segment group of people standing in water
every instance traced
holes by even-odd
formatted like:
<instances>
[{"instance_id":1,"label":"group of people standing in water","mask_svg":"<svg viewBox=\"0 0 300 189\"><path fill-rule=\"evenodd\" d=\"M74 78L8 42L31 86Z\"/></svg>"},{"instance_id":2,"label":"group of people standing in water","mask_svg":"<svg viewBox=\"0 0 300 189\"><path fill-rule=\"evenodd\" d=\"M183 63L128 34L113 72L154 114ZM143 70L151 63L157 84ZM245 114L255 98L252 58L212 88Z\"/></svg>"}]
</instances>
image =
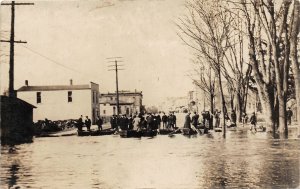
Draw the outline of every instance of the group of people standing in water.
<instances>
[{"instance_id":1,"label":"group of people standing in water","mask_svg":"<svg viewBox=\"0 0 300 189\"><path fill-rule=\"evenodd\" d=\"M156 113L148 113L144 114L140 113L136 113L134 116L130 115L128 116L125 114L117 116L118 115L113 115L110 120L111 128L116 130L119 128L122 130L140 130L144 129L151 130L155 130L163 128L164 129L172 129L176 128L176 117L174 113L171 113L167 116L164 112L162 116L160 114Z\"/></svg>"}]
</instances>

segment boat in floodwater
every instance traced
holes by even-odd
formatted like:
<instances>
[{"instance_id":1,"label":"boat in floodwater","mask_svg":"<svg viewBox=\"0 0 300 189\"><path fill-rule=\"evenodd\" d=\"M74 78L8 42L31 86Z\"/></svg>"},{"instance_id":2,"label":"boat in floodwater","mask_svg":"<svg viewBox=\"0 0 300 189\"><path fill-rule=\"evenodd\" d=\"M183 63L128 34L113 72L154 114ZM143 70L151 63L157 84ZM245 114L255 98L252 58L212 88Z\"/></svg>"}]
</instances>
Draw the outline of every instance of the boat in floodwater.
<instances>
[{"instance_id":1,"label":"boat in floodwater","mask_svg":"<svg viewBox=\"0 0 300 189\"><path fill-rule=\"evenodd\" d=\"M159 129L159 134L162 135L176 134L180 134L183 132L181 130L177 128L177 130L175 127L175 130L171 129Z\"/></svg>"},{"instance_id":2,"label":"boat in floodwater","mask_svg":"<svg viewBox=\"0 0 300 189\"><path fill-rule=\"evenodd\" d=\"M196 135L198 132L196 130L188 128L183 128L182 130L182 134L185 135Z\"/></svg>"},{"instance_id":3,"label":"boat in floodwater","mask_svg":"<svg viewBox=\"0 0 300 189\"><path fill-rule=\"evenodd\" d=\"M96 130L92 131L94 130L90 131L78 131L77 134L79 136L98 136L107 135L111 135L115 133L115 131L110 129L106 129L108 130Z\"/></svg>"},{"instance_id":4,"label":"boat in floodwater","mask_svg":"<svg viewBox=\"0 0 300 189\"><path fill-rule=\"evenodd\" d=\"M149 137L153 137L157 135L157 131L155 130L139 130L141 131L133 130L122 130L119 132L120 136L120 137L125 138L132 138Z\"/></svg>"}]
</instances>

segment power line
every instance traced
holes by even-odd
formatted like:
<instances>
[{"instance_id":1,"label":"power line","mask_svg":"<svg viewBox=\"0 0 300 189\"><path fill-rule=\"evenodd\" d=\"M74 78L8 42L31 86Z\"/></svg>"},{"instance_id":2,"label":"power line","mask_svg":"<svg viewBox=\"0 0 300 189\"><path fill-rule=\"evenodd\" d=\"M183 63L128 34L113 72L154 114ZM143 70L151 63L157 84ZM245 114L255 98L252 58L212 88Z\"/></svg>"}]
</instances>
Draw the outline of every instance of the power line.
<instances>
[{"instance_id":1,"label":"power line","mask_svg":"<svg viewBox=\"0 0 300 189\"><path fill-rule=\"evenodd\" d=\"M48 60L49 61L50 61L55 64L65 68L66 69L68 69L78 73L85 74L86 76L86 74L77 70L67 66L46 56L30 48L23 45L20 45L23 47L27 49L33 53L42 57Z\"/></svg>"},{"instance_id":2,"label":"power line","mask_svg":"<svg viewBox=\"0 0 300 189\"><path fill-rule=\"evenodd\" d=\"M78 73L82 74L86 76L91 76L91 75L77 70L73 68L67 66L57 61L52 59L47 56L40 53L35 50L33 50L33 49L23 45L19 45L21 46L34 54L35 54L51 62L52 63L53 63L64 68L75 72ZM108 91L107 88L103 87L103 86L101 87L105 89L104 90Z\"/></svg>"}]
</instances>

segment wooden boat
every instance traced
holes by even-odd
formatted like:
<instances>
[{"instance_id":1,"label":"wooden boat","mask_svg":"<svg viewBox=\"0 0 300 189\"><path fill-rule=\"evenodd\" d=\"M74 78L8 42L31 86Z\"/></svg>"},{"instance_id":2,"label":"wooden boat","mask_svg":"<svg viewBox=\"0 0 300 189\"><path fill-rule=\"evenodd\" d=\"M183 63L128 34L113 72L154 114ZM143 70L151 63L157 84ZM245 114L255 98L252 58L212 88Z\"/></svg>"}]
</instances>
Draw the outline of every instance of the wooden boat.
<instances>
[{"instance_id":1,"label":"wooden boat","mask_svg":"<svg viewBox=\"0 0 300 189\"><path fill-rule=\"evenodd\" d=\"M198 133L197 131L189 128L183 128L182 130L182 134L185 135L194 135Z\"/></svg>"},{"instance_id":2,"label":"wooden boat","mask_svg":"<svg viewBox=\"0 0 300 189\"><path fill-rule=\"evenodd\" d=\"M222 132L222 128L221 127L217 127L213 130L216 132Z\"/></svg>"},{"instance_id":3,"label":"wooden boat","mask_svg":"<svg viewBox=\"0 0 300 189\"><path fill-rule=\"evenodd\" d=\"M183 132L179 129L174 130L168 129L159 129L159 134L162 135L177 134L179 134Z\"/></svg>"},{"instance_id":4,"label":"wooden boat","mask_svg":"<svg viewBox=\"0 0 300 189\"><path fill-rule=\"evenodd\" d=\"M113 130L108 129L106 130L102 130L86 131L78 131L77 134L79 136L99 136L106 135L110 135L114 134L115 131Z\"/></svg>"},{"instance_id":5,"label":"wooden boat","mask_svg":"<svg viewBox=\"0 0 300 189\"><path fill-rule=\"evenodd\" d=\"M227 127L226 130L229 131L237 131L237 127Z\"/></svg>"},{"instance_id":6,"label":"wooden boat","mask_svg":"<svg viewBox=\"0 0 300 189\"><path fill-rule=\"evenodd\" d=\"M266 132L266 127L260 126L258 126L256 130L258 131L256 132Z\"/></svg>"},{"instance_id":7,"label":"wooden boat","mask_svg":"<svg viewBox=\"0 0 300 189\"><path fill-rule=\"evenodd\" d=\"M153 130L139 130L141 131L133 130L123 130L119 132L120 136L123 138L134 138L149 137L153 137L157 135L157 131L155 130L151 131Z\"/></svg>"}]
</instances>

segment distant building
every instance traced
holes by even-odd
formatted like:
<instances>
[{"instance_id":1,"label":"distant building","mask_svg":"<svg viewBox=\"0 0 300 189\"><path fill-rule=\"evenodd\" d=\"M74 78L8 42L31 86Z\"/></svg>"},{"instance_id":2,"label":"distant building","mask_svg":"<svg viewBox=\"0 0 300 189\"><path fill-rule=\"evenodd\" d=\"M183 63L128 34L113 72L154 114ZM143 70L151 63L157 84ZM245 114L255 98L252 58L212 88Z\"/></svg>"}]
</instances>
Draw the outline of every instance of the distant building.
<instances>
[{"instance_id":1,"label":"distant building","mask_svg":"<svg viewBox=\"0 0 300 189\"><path fill-rule=\"evenodd\" d=\"M129 91L119 91L119 101L120 113L129 115L138 112L138 113L142 111L142 103L143 95L141 91L140 92L136 91L133 92ZM110 116L114 114L117 114L117 106L116 93L106 93L100 95L100 105L101 113L100 111L101 116Z\"/></svg>"},{"instance_id":2,"label":"distant building","mask_svg":"<svg viewBox=\"0 0 300 189\"><path fill-rule=\"evenodd\" d=\"M210 110L210 100L209 98L204 96L204 93L202 89L201 90L199 86L198 87L195 81L193 83L194 89L193 91L189 91L188 93L188 97L189 107L190 111L195 111ZM256 112L260 112L262 111L260 102L256 92L249 89L248 91L246 112L249 114L255 111ZM213 103L214 107L214 109L222 110L222 99L220 90L219 83L218 81L215 81L215 95ZM222 87L226 106L228 111L231 111L231 93L230 93L227 81L222 81ZM207 96L210 94L206 94Z\"/></svg>"},{"instance_id":3,"label":"distant building","mask_svg":"<svg viewBox=\"0 0 300 189\"><path fill-rule=\"evenodd\" d=\"M161 104L160 103L159 110L164 112L166 113L171 112L183 112L188 109L187 103L188 105L188 98L184 96L185 97L170 97L166 98Z\"/></svg>"},{"instance_id":4,"label":"distant building","mask_svg":"<svg viewBox=\"0 0 300 189\"><path fill-rule=\"evenodd\" d=\"M1 133L0 131L1 137L1 143L4 144L18 143L29 142L31 141L34 134L33 125L33 108L37 108L36 107L20 99L14 97L0 96L1 100Z\"/></svg>"},{"instance_id":5,"label":"distant building","mask_svg":"<svg viewBox=\"0 0 300 189\"><path fill-rule=\"evenodd\" d=\"M78 119L80 115L87 116L95 123L96 116L100 114L99 103L99 85L95 83L91 82L85 85L73 85L72 79L70 81L70 85L62 85L40 86L32 86L28 85L28 81L26 79L25 85L17 90L17 94L18 98L25 100L27 102L32 104L38 108L34 110L33 119L34 121L47 119L52 120Z\"/></svg>"}]
</instances>

